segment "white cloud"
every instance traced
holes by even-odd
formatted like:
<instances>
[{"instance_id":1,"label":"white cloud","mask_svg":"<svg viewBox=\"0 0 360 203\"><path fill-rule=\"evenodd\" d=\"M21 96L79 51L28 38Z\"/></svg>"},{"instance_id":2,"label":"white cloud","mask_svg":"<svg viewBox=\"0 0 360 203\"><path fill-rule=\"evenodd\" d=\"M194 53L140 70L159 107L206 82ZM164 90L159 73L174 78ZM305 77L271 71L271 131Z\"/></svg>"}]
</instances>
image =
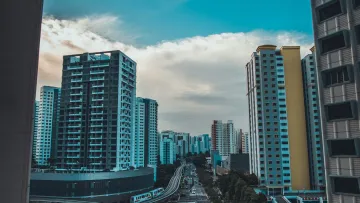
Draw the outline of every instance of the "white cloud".
<instances>
[{"instance_id":1,"label":"white cloud","mask_svg":"<svg viewBox=\"0 0 360 203\"><path fill-rule=\"evenodd\" d=\"M199 36L173 41L166 41L150 46L139 48L130 44L126 33L121 31L121 24L118 18L108 15L104 16L89 17L75 20L61 20L47 17L43 19L40 53L38 87L42 85L54 85L61 86L62 56L69 54L114 50L121 50L136 61L138 65L137 82L137 96L147 97L155 99L159 102L159 126L160 130L170 129L190 132L194 134L205 133L210 133L210 126L213 119L234 120L237 128L248 129L247 99L245 94L246 88L245 83L246 79L244 66L248 61L253 51L255 51L258 45L266 44L287 45L301 45L303 55L308 51L311 45L311 37L300 33L284 32L255 31L244 33L222 33L203 37ZM108 40L116 36L119 41Z\"/></svg>"}]
</instances>

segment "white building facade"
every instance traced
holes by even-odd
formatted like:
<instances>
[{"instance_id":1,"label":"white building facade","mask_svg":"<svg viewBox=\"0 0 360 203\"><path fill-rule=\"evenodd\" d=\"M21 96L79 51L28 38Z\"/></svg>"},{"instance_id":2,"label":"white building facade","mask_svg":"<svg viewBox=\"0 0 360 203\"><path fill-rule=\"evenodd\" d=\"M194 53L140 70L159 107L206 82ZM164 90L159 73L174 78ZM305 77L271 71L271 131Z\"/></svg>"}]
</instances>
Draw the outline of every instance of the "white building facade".
<instances>
[{"instance_id":1,"label":"white building facade","mask_svg":"<svg viewBox=\"0 0 360 203\"><path fill-rule=\"evenodd\" d=\"M36 139L35 159L38 165L49 165L48 160L52 154L52 148L53 142L56 138L58 121L58 117L60 94L60 88L56 87L47 86L43 86L41 89L39 105L38 106L38 113Z\"/></svg>"}]
</instances>

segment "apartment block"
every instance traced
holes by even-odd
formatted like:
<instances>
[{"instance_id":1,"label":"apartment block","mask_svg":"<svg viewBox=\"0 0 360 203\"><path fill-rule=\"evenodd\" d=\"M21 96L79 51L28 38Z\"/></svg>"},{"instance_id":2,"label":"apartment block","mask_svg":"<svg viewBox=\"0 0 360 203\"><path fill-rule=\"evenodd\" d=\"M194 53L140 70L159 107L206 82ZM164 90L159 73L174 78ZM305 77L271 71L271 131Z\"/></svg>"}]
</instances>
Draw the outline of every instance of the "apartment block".
<instances>
[{"instance_id":1,"label":"apartment block","mask_svg":"<svg viewBox=\"0 0 360 203\"><path fill-rule=\"evenodd\" d=\"M114 51L87 53L72 55L67 55L63 57L63 68L60 110L60 117L57 153L58 160L57 167L61 169L86 170L96 171L109 170L127 170L131 166L132 138L134 135L136 88L136 62L118 50Z\"/></svg>"},{"instance_id":2,"label":"apartment block","mask_svg":"<svg viewBox=\"0 0 360 203\"><path fill-rule=\"evenodd\" d=\"M32 152L32 160L35 160L36 162L36 152L37 138L38 124L39 108L39 101L35 101L34 104L33 122L33 135Z\"/></svg>"},{"instance_id":3,"label":"apartment block","mask_svg":"<svg viewBox=\"0 0 360 203\"><path fill-rule=\"evenodd\" d=\"M311 49L312 53L305 56L302 60L303 89L304 93L304 100L306 123L307 136L309 163L309 169L311 189L314 190L325 190L325 176L324 172L322 150L321 131L320 112L319 105L318 86L315 55L313 52L314 51L314 47Z\"/></svg>"},{"instance_id":4,"label":"apartment block","mask_svg":"<svg viewBox=\"0 0 360 203\"><path fill-rule=\"evenodd\" d=\"M161 164L173 164L176 160L176 146L175 135L176 133L172 131L162 131L160 135L160 160Z\"/></svg>"},{"instance_id":5,"label":"apartment block","mask_svg":"<svg viewBox=\"0 0 360 203\"><path fill-rule=\"evenodd\" d=\"M157 136L158 122L158 103L152 99L136 97L135 124L135 135L133 138L133 151L132 153L134 165L136 167L142 167L150 165L155 166L157 165L157 144L158 140Z\"/></svg>"},{"instance_id":6,"label":"apartment block","mask_svg":"<svg viewBox=\"0 0 360 203\"><path fill-rule=\"evenodd\" d=\"M360 136L359 111L359 80L360 42L360 0L330 0L332 1L311 0L315 43L316 69L318 76L322 133L322 140L324 159L324 164L326 179L326 188L329 202L334 203L338 203L342 202L351 203L360 202Z\"/></svg>"},{"instance_id":7,"label":"apartment block","mask_svg":"<svg viewBox=\"0 0 360 203\"><path fill-rule=\"evenodd\" d=\"M38 165L42 166L51 164L48 162L49 158L54 158L54 151L56 148L56 144L53 142L56 140L59 117L60 88L56 87L46 86L42 86L40 93L40 100L38 106L37 134L36 138L36 142L35 159Z\"/></svg>"},{"instance_id":8,"label":"apartment block","mask_svg":"<svg viewBox=\"0 0 360 203\"><path fill-rule=\"evenodd\" d=\"M310 189L309 170L307 146L306 126L303 90L303 84L300 53L300 47L296 46L284 46L278 49L273 45L261 45L251 56L250 61L246 64L247 78L247 89L249 116L250 173L254 173L258 176L260 185L266 187L271 195L282 194L291 191Z\"/></svg>"},{"instance_id":9,"label":"apartment block","mask_svg":"<svg viewBox=\"0 0 360 203\"><path fill-rule=\"evenodd\" d=\"M244 132L242 135L242 140L241 149L242 153L248 154L250 150L249 151L250 147L250 141L249 134L248 132Z\"/></svg>"}]
</instances>

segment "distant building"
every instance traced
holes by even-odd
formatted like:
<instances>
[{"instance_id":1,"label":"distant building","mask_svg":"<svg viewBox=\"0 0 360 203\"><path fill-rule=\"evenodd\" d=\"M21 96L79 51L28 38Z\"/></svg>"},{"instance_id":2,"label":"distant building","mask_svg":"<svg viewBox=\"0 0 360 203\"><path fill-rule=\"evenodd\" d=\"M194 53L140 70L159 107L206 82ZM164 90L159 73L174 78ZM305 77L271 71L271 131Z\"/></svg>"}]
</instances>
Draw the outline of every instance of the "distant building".
<instances>
[{"instance_id":1,"label":"distant building","mask_svg":"<svg viewBox=\"0 0 360 203\"><path fill-rule=\"evenodd\" d=\"M132 153L134 165L136 167L142 167L150 165L155 166L157 165L157 144L158 140L157 136L158 120L158 104L155 100L144 98L137 97L136 100L135 123L135 135L133 138L133 151Z\"/></svg>"},{"instance_id":2,"label":"distant building","mask_svg":"<svg viewBox=\"0 0 360 203\"><path fill-rule=\"evenodd\" d=\"M175 133L176 150L176 154L180 156L181 157L183 157L187 155L189 151L190 138L190 134L188 133L179 132Z\"/></svg>"},{"instance_id":3,"label":"distant building","mask_svg":"<svg viewBox=\"0 0 360 203\"><path fill-rule=\"evenodd\" d=\"M38 105L37 134L36 139L36 143L35 158L38 165L42 166L51 164L48 161L49 158L55 158L55 152L56 146L55 142L57 138L57 134L59 118L59 110L60 92L60 88L56 87L48 86L42 86L40 93L40 100Z\"/></svg>"},{"instance_id":4,"label":"distant building","mask_svg":"<svg viewBox=\"0 0 360 203\"><path fill-rule=\"evenodd\" d=\"M136 62L117 49L115 51L87 53L72 55L63 56L62 93L60 111L60 122L57 153L58 157L57 168L72 168L72 170L84 170L101 171L106 169L115 171L122 170L128 170L131 165L132 138L134 135L136 88Z\"/></svg>"},{"instance_id":5,"label":"distant building","mask_svg":"<svg viewBox=\"0 0 360 203\"><path fill-rule=\"evenodd\" d=\"M172 131L162 131L160 135L160 160L161 164L173 164L176 160L176 150L175 135L176 133Z\"/></svg>"},{"instance_id":6,"label":"distant building","mask_svg":"<svg viewBox=\"0 0 360 203\"><path fill-rule=\"evenodd\" d=\"M239 153L241 149L242 139L242 129L237 129L239 130L235 130L233 136L232 140L233 146L231 143L230 145L231 151L230 149L231 154L237 154Z\"/></svg>"},{"instance_id":7,"label":"distant building","mask_svg":"<svg viewBox=\"0 0 360 203\"><path fill-rule=\"evenodd\" d=\"M35 101L34 104L33 122L33 136L32 153L32 160L35 160L36 162L36 153L37 137L38 122L39 110L39 101Z\"/></svg>"},{"instance_id":8,"label":"distant building","mask_svg":"<svg viewBox=\"0 0 360 203\"><path fill-rule=\"evenodd\" d=\"M201 135L201 151L204 153L208 151L210 151L210 139L208 134L205 134Z\"/></svg>"},{"instance_id":9,"label":"distant building","mask_svg":"<svg viewBox=\"0 0 360 203\"><path fill-rule=\"evenodd\" d=\"M231 150L230 146L232 146L236 143L233 143L235 139L234 138L235 133L234 126L231 120L226 123L222 123L222 121L220 120L214 120L211 129L212 135L212 150L218 150L221 156L226 156L230 154L231 153L230 149Z\"/></svg>"},{"instance_id":10,"label":"distant building","mask_svg":"<svg viewBox=\"0 0 360 203\"><path fill-rule=\"evenodd\" d=\"M250 148L249 143L249 133L245 132L244 132L242 136L242 147L241 149L242 153L248 154L249 152L249 146Z\"/></svg>"}]
</instances>

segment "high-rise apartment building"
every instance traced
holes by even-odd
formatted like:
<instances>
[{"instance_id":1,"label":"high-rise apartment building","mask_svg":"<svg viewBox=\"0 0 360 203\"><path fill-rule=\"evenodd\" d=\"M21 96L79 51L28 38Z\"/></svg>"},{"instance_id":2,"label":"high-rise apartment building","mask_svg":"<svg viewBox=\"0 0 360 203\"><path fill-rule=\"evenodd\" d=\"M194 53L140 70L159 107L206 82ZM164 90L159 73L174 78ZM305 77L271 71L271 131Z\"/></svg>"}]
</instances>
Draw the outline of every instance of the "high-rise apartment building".
<instances>
[{"instance_id":1,"label":"high-rise apartment building","mask_svg":"<svg viewBox=\"0 0 360 203\"><path fill-rule=\"evenodd\" d=\"M39 101L35 101L34 104L33 122L33 136L32 153L32 160L35 160L36 162L36 153L37 137L38 122L39 110Z\"/></svg>"},{"instance_id":2,"label":"high-rise apartment building","mask_svg":"<svg viewBox=\"0 0 360 203\"><path fill-rule=\"evenodd\" d=\"M282 194L288 191L310 189L309 170L306 133L306 127L303 90L303 85L300 52L300 47L296 46L284 46L279 50L273 45L264 45L258 47L256 51L252 54L250 62L246 64L247 76L247 92L249 109L250 141L250 172L257 174L261 186L265 186L274 194Z\"/></svg>"},{"instance_id":3,"label":"high-rise apartment building","mask_svg":"<svg viewBox=\"0 0 360 203\"><path fill-rule=\"evenodd\" d=\"M158 103L154 100L146 98L141 98L136 98L135 123L135 135L133 138L133 150L132 154L133 158L133 165L136 167L142 167L150 165L155 166L157 165L157 144L158 140L157 135L158 121Z\"/></svg>"},{"instance_id":4,"label":"high-rise apartment building","mask_svg":"<svg viewBox=\"0 0 360 203\"><path fill-rule=\"evenodd\" d=\"M314 53L312 53L305 56L302 60L303 87L304 93L305 114L306 118L307 142L308 143L309 169L311 189L316 190L324 190L325 186L325 177L323 164L322 149L321 132L320 113L319 106L318 87L315 56ZM313 52L314 50L314 46L311 50Z\"/></svg>"},{"instance_id":5,"label":"high-rise apartment building","mask_svg":"<svg viewBox=\"0 0 360 203\"><path fill-rule=\"evenodd\" d=\"M136 91L136 63L130 58L120 51L114 51L78 54L76 55L68 55L63 57L62 93L60 105L60 117L57 153L58 162L57 163L58 168L67 168L98 171L106 169L113 170L127 170L131 165L131 157L132 137L134 134L134 122Z\"/></svg>"},{"instance_id":6,"label":"high-rise apartment building","mask_svg":"<svg viewBox=\"0 0 360 203\"><path fill-rule=\"evenodd\" d=\"M235 153L235 147L230 147L236 145L235 138L235 131L233 123L230 119L227 123L223 123L223 135L222 133L223 141L223 149L222 156L227 156L231 153Z\"/></svg>"},{"instance_id":7,"label":"high-rise apartment building","mask_svg":"<svg viewBox=\"0 0 360 203\"><path fill-rule=\"evenodd\" d=\"M334 203L346 202L347 203L354 203L360 201L360 181L360 145L359 102L359 90L360 33L360 0L337 0L327 1L311 0L312 7L316 62L319 85L320 106L322 130L322 139L324 158L324 164L326 179L326 188L329 202Z\"/></svg>"},{"instance_id":8,"label":"high-rise apartment building","mask_svg":"<svg viewBox=\"0 0 360 203\"><path fill-rule=\"evenodd\" d=\"M249 138L250 140L249 135L249 133L245 132L242 135L242 140L241 149L242 153L244 153L248 154L249 152L249 147L250 149L249 143L250 145Z\"/></svg>"},{"instance_id":9,"label":"high-rise apartment building","mask_svg":"<svg viewBox=\"0 0 360 203\"><path fill-rule=\"evenodd\" d=\"M60 92L60 88L48 86L42 86L40 93L40 98L38 110L38 120L36 142L36 146L35 159L38 165L49 165L49 158L54 158L54 150L56 149L56 145L54 142L57 136L57 130L59 118L59 110Z\"/></svg>"},{"instance_id":10,"label":"high-rise apartment building","mask_svg":"<svg viewBox=\"0 0 360 203\"><path fill-rule=\"evenodd\" d=\"M234 131L233 136L231 139L232 141L230 144L230 153L233 154L237 154L239 153L241 149L242 137L242 129L238 129Z\"/></svg>"},{"instance_id":11,"label":"high-rise apartment building","mask_svg":"<svg viewBox=\"0 0 360 203\"><path fill-rule=\"evenodd\" d=\"M175 139L176 133L172 131L162 131L160 135L160 160L161 164L172 164L175 162L176 158L176 143Z\"/></svg>"},{"instance_id":12,"label":"high-rise apartment building","mask_svg":"<svg viewBox=\"0 0 360 203\"><path fill-rule=\"evenodd\" d=\"M187 155L190 149L190 134L188 133L178 132L176 133L175 134L176 150L176 154L180 156L181 157L183 157Z\"/></svg>"},{"instance_id":13,"label":"high-rise apartment building","mask_svg":"<svg viewBox=\"0 0 360 203\"><path fill-rule=\"evenodd\" d=\"M234 126L231 120L226 123L222 123L222 121L220 120L214 120L211 128L212 136L211 134L212 142L212 150L216 150L219 151L220 156L227 156L231 153L230 149L231 150L230 146L233 145L234 137L235 133Z\"/></svg>"},{"instance_id":14,"label":"high-rise apartment building","mask_svg":"<svg viewBox=\"0 0 360 203\"><path fill-rule=\"evenodd\" d=\"M209 136L208 134L204 134L202 135L201 136L201 152L204 153L208 151L210 151L210 141Z\"/></svg>"}]
</instances>

